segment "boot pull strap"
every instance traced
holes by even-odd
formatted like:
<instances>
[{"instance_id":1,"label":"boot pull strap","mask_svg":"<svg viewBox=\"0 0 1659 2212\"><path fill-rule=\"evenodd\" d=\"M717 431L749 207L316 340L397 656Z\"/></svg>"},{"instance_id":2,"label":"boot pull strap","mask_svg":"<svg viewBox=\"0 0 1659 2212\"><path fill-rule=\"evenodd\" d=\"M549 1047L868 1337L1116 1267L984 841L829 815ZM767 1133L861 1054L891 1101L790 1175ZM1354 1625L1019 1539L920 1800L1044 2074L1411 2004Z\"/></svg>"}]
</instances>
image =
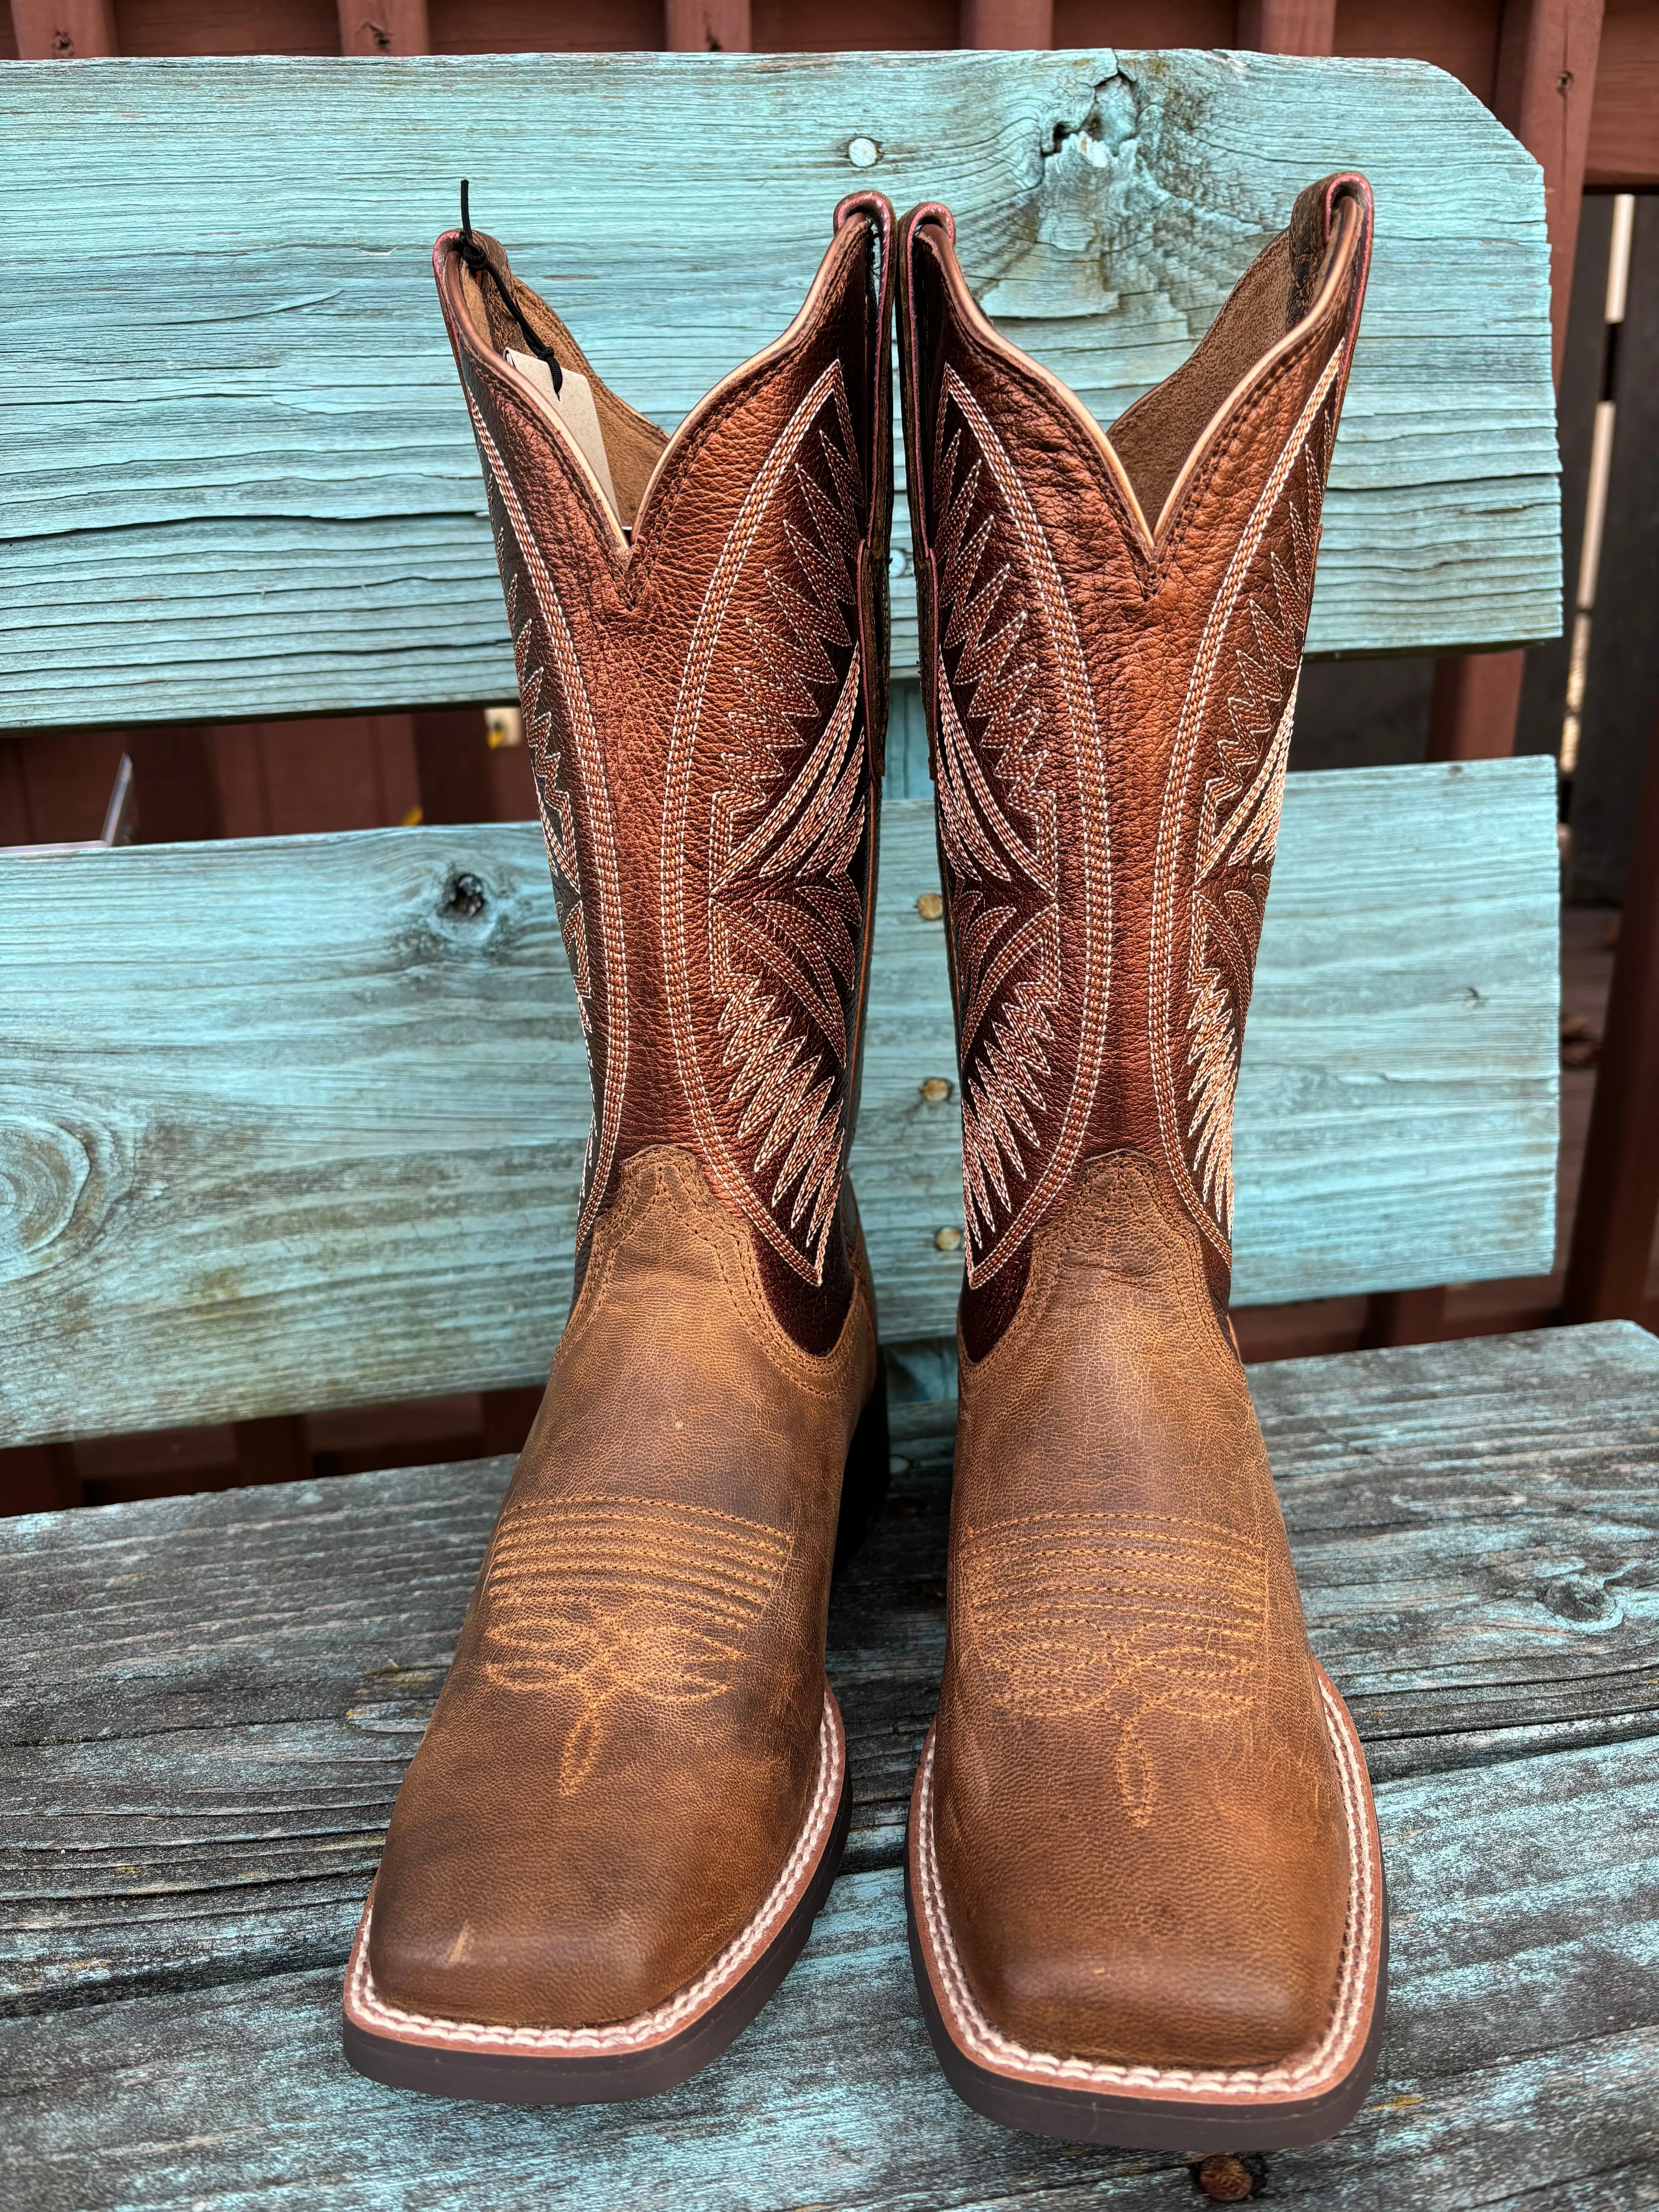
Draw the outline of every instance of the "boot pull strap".
<instances>
[{"instance_id":1,"label":"boot pull strap","mask_svg":"<svg viewBox=\"0 0 1659 2212\"><path fill-rule=\"evenodd\" d=\"M460 253L467 268L477 276L489 273L501 300L520 330L527 349L548 366L556 397L562 391L563 374L551 348L533 330L519 307L511 282L504 277L495 260L474 234L470 222L469 180L464 178L460 181L461 224Z\"/></svg>"}]
</instances>

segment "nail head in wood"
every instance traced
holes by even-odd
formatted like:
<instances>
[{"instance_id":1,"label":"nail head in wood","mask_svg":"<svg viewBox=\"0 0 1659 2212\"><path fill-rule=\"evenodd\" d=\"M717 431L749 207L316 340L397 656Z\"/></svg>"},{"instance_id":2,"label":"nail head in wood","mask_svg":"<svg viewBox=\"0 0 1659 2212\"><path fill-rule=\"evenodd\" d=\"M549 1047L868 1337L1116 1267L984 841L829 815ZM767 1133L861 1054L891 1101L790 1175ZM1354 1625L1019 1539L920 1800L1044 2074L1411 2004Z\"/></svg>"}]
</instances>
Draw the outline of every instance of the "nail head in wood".
<instances>
[{"instance_id":1,"label":"nail head in wood","mask_svg":"<svg viewBox=\"0 0 1659 2212\"><path fill-rule=\"evenodd\" d=\"M1249 2201L1256 2196L1258 2185L1265 2177L1264 2161L1256 2157L1245 2158L1228 2154L1217 2154L1207 2157L1193 2168L1194 2186L1211 2201L1229 2203Z\"/></svg>"}]
</instances>

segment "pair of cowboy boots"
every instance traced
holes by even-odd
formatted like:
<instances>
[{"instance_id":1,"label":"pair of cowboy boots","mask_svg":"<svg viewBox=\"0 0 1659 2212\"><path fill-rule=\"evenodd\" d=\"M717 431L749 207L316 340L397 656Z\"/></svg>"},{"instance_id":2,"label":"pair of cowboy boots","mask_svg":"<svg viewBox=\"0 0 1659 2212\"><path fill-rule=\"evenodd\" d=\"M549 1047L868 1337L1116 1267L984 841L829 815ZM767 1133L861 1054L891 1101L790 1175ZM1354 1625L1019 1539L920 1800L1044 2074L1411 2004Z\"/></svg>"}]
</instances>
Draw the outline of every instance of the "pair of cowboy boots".
<instances>
[{"instance_id":1,"label":"pair of cowboy boots","mask_svg":"<svg viewBox=\"0 0 1659 2212\"><path fill-rule=\"evenodd\" d=\"M495 242L465 226L437 244L437 283L484 469L558 908L587 1037L594 1105L577 1232L576 1297L434 1715L403 1786L347 1977L346 2052L377 2079L444 2094L546 2103L644 2096L682 2081L738 2034L783 1977L833 1879L848 1819L846 1744L823 1665L831 1568L878 1507L888 1464L873 1297L847 1167L859 1091L886 702L890 311L896 298L921 646L961 1070L966 1243L945 1679L913 1797L907 1867L912 1948L925 2014L948 2079L981 2112L1056 2136L1199 2152L1310 2141L1342 2125L1367 2087L1383 2008L1382 1877L1364 1764L1349 1717L1310 1653L1282 1520L1227 1316L1234 1086L1271 862L1327 473L1364 291L1371 206L1363 179L1310 186L1186 366L1103 433L1069 391L996 335L963 282L948 212L852 197L795 322L665 435L611 394Z\"/></svg>"}]
</instances>

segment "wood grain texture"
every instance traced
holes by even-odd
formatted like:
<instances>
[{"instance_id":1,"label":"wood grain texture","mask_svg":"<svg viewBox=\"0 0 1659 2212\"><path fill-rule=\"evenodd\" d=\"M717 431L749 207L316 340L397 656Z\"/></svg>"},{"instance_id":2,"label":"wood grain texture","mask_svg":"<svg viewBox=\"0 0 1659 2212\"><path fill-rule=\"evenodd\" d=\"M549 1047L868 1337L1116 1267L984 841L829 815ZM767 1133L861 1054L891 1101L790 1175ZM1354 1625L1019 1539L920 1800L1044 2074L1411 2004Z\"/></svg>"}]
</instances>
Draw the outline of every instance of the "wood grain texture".
<instances>
[{"instance_id":1,"label":"wood grain texture","mask_svg":"<svg viewBox=\"0 0 1659 2212\"><path fill-rule=\"evenodd\" d=\"M9 1444L533 1382L544 1377L568 1301L574 1206L590 1108L584 1055L538 830L504 824L96 853L54 863L0 862L0 1440ZM1552 1255L1557 1073L1553 769L1543 760L1291 778L1240 1093L1237 1296L1243 1303L1541 1271ZM921 917L917 898L938 885L931 804L906 800L886 809L861 1115L853 1163L889 1341L951 1335L961 1258L935 1240L961 1221L960 1115L941 923Z\"/></svg>"},{"instance_id":2,"label":"wood grain texture","mask_svg":"<svg viewBox=\"0 0 1659 2212\"><path fill-rule=\"evenodd\" d=\"M1108 420L1182 361L1304 184L1334 167L1363 167L1378 195L1376 264L1333 478L1310 645L1316 651L1419 651L1553 635L1559 623L1558 526L1544 207L1536 166L1459 84L1420 64L1099 52L1063 54L530 56L151 61L9 68L0 81L0 173L15 282L0 355L9 433L0 464L0 726L277 715L509 697L514 678L476 462L431 289L429 244L456 216L456 178L471 173L475 211L564 311L602 374L667 426L797 309L842 193L873 183L902 206L941 197L957 210L964 268L988 311ZM896 665L914 668L914 615L901 495L895 592ZM854 138L881 149L872 168L851 166Z\"/></svg>"},{"instance_id":3,"label":"wood grain texture","mask_svg":"<svg viewBox=\"0 0 1659 2212\"><path fill-rule=\"evenodd\" d=\"M435 1700L511 1466L490 1461L0 1522L0 1617L7 1621L0 1705L0 1802L8 1807L0 1881L18 1917L6 1926L0 2008L30 2010L341 1958L404 1766ZM1659 1343L1627 1324L1267 1365L1250 1370L1317 1652L1351 1702L1376 1777L1398 1781L1659 1735ZM896 1408L893 1492L878 1530L833 1598L829 1665L848 1723L855 1802L850 1864L895 1865L912 1777L935 1700L944 1643L944 1581L954 1405Z\"/></svg>"},{"instance_id":4,"label":"wood grain texture","mask_svg":"<svg viewBox=\"0 0 1659 2212\"><path fill-rule=\"evenodd\" d=\"M1647 0L1608 0L1604 15L1586 170L1586 184L1602 190L1642 191L1659 189L1659 21Z\"/></svg>"},{"instance_id":5,"label":"wood grain texture","mask_svg":"<svg viewBox=\"0 0 1659 2212\"><path fill-rule=\"evenodd\" d=\"M1175 2160L1072 2150L981 2124L949 2094L926 2049L905 1954L897 1859L900 1807L938 1686L951 1407L899 1408L890 1507L832 1607L830 1667L847 1712L858 1809L853 1862L781 1996L719 2065L671 2098L623 2109L516 2114L392 2095L347 2075L337 2057L338 1972L398 1778L436 1691L507 1470L504 1462L383 1474L0 1523L0 1949L7 1963L0 2035L0 2195L33 2208L319 2202L364 2207L664 2204L895 2208L1166 2204L1188 2185ZM1652 1563L1659 1498L1659 1342L1613 1325L1286 1364L1252 1371L1316 1645L1354 1705L1374 1767L1390 1884L1393 1997L1381 2077L1364 2112L1334 2143L1269 2160L1273 2196L1326 2207L1637 2206L1659 2189L1652 2085L1659 2062L1659 1613ZM1599 1685L1628 1683L1624 1711L1607 1711Z\"/></svg>"},{"instance_id":6,"label":"wood grain texture","mask_svg":"<svg viewBox=\"0 0 1659 2212\"><path fill-rule=\"evenodd\" d=\"M416 2212L520 2212L526 2203L606 2212L620 2205L754 2212L809 2204L820 2212L978 2212L1013 2203L1074 2212L1104 2203L1151 2212L1195 2201L1182 2161L1165 2154L1082 2149L994 2127L955 2100L927 2048L906 1954L901 1876L885 1870L842 1877L778 1997L721 2061L670 2096L632 2105L542 2112L466 2106L381 2089L348 2071L339 2055L339 1965L0 2024L0 2180L30 2212L311 2204ZM1388 1863L1412 1887L1454 1864L1463 1876L1448 1913L1395 1919L1389 2030L1369 2103L1334 2142L1268 2159L1273 2197L1346 2212L1588 2208L1618 2212L1653 2203L1659 2172L1651 2094L1659 2044L1655 2028L1651 1746L1616 1768L1572 1754L1487 1771L1484 1783L1551 1793L1496 1821L1480 1792L1384 1784L1378 1806ZM1546 1939L1537 1944L1539 1879L1551 1887ZM1559 1817L1578 1802L1598 1826L1588 1835ZM1606 1850L1613 1869L1571 1879ZM1449 1936L1462 1957L1448 1970L1439 1945ZM1609 1938L1603 1911L1633 1913ZM1506 2001L1495 2020L1485 2002L1496 1987Z\"/></svg>"}]
</instances>

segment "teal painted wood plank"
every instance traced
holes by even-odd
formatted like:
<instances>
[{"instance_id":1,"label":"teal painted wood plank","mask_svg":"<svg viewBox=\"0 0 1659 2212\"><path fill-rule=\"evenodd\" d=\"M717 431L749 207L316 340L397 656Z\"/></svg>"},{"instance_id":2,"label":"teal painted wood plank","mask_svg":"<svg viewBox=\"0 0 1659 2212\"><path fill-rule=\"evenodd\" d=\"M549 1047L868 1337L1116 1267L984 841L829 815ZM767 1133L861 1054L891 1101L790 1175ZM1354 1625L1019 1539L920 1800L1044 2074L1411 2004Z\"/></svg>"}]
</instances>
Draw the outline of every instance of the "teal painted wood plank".
<instances>
[{"instance_id":1,"label":"teal painted wood plank","mask_svg":"<svg viewBox=\"0 0 1659 2212\"><path fill-rule=\"evenodd\" d=\"M529 1382L543 1377L564 1314L589 1093L538 830L517 824L148 848L0 864L0 1438L12 1443ZM1557 1063L1553 775L1547 760L1291 777L1239 1096L1238 1288L1246 1302L1543 1271L1552 1255ZM893 1341L951 1334L961 1258L937 1238L961 1224L960 1121L941 926L917 908L938 882L931 805L907 800L886 810L860 1132L854 1157L884 1335ZM932 1077L951 1085L939 1104L921 1095Z\"/></svg>"},{"instance_id":2,"label":"teal painted wood plank","mask_svg":"<svg viewBox=\"0 0 1659 2212\"><path fill-rule=\"evenodd\" d=\"M1370 1289L1547 1273L1553 1263L1559 1114L1559 871L1555 764L1536 758L1412 769L1346 770L1290 778L1243 1059L1236 1142L1235 1301L1244 1305Z\"/></svg>"},{"instance_id":3,"label":"teal painted wood plank","mask_svg":"<svg viewBox=\"0 0 1659 2212\"><path fill-rule=\"evenodd\" d=\"M504 1458L0 1523L0 2013L27 2013L342 1961L404 1766L435 1701L511 1467ZM1260 1367L1250 1371L1316 1650L1351 1703L1375 1779L1394 1781L1655 1735L1659 1728L1659 1595L1645 1586L1659 1525L1659 1339L1620 1322ZM939 1691L955 1404L895 1408L893 1489L876 1530L831 1595L826 1663L846 1720L855 1797L848 1864L861 1870L899 1864L909 1788Z\"/></svg>"},{"instance_id":4,"label":"teal painted wood plank","mask_svg":"<svg viewBox=\"0 0 1659 2212\"><path fill-rule=\"evenodd\" d=\"M901 1875L890 1869L840 1879L800 1960L761 2018L716 2064L670 2095L632 2105L531 2111L471 2106L385 2090L348 2072L338 2054L339 1965L0 2023L8 2124L0 2166L14 2202L106 2208L318 2202L349 2207L519 2208L528 2203L601 2212L621 2204L766 2212L787 2205L919 2212L1006 2204L1164 2206L1191 2191L1178 2156L1078 2149L980 2120L945 2087L922 2029L907 1953ZM1659 1798L1651 1742L1517 1762L1465 1777L1380 1786L1376 1804L1392 1887L1390 2011L1377 2083L1358 2118L1334 2143L1269 2157L1273 2196L1330 2207L1537 2205L1613 2171L1628 2193L1601 2203L1639 2205L1659 2179L1651 2087L1659 2056Z\"/></svg>"},{"instance_id":5,"label":"teal painted wood plank","mask_svg":"<svg viewBox=\"0 0 1659 2212\"><path fill-rule=\"evenodd\" d=\"M0 74L0 168L15 283L0 357L9 434L0 460L0 727L465 702L512 693L513 674L471 447L432 294L427 255L469 170L478 209L621 391L666 425L790 318L817 261L836 199L860 183L954 206L969 279L1009 333L1070 380L1105 420L1181 362L1304 183L1335 166L1364 167L1378 191L1377 263L1334 473L1310 643L1316 652L1403 651L1508 642L1555 631L1559 618L1557 504L1542 194L1535 165L1461 85L1422 64L1101 52L738 57L504 56L368 62L260 58L17 64ZM896 665L914 666L914 617L902 498L895 562ZM854 168L847 148L861 137L881 149L873 168Z\"/></svg>"}]
</instances>

